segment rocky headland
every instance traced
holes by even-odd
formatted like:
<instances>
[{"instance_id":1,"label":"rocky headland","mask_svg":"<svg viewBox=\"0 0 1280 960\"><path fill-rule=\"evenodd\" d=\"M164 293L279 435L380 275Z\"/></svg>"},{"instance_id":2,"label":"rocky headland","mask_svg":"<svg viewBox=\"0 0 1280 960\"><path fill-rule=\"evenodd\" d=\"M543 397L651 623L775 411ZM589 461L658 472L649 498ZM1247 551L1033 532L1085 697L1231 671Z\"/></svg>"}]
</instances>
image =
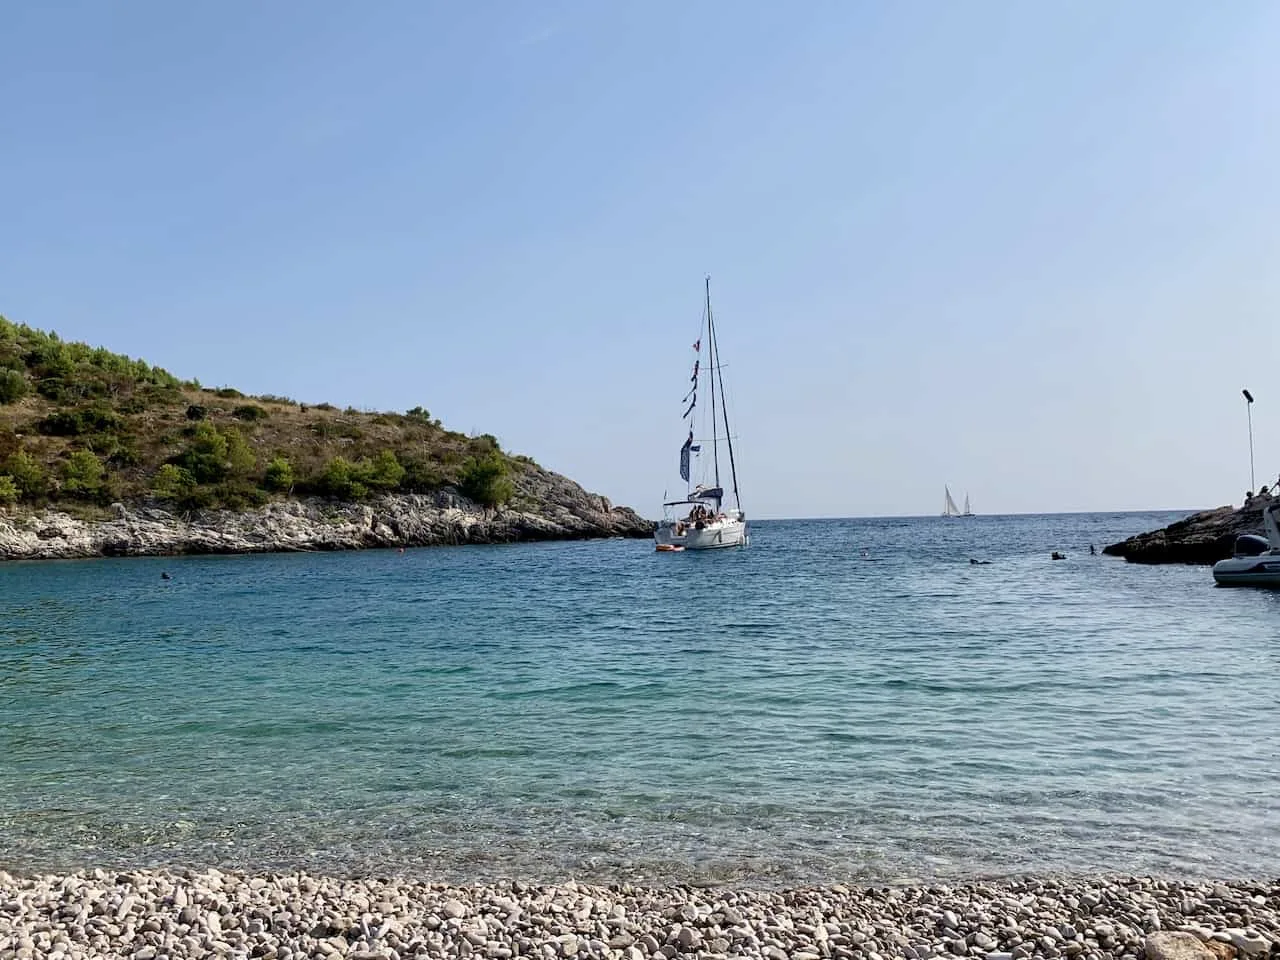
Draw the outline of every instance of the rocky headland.
<instances>
[{"instance_id":1,"label":"rocky headland","mask_svg":"<svg viewBox=\"0 0 1280 960\"><path fill-rule=\"evenodd\" d=\"M1104 548L1104 554L1122 557L1130 562L1149 564L1211 564L1232 556L1235 537L1245 533L1264 534L1263 508L1273 502L1272 497L1264 495L1252 498L1241 508L1226 506L1193 514L1162 529L1137 535Z\"/></svg>"},{"instance_id":2,"label":"rocky headland","mask_svg":"<svg viewBox=\"0 0 1280 960\"><path fill-rule=\"evenodd\" d=\"M336 958L396 960L452 957L629 960L748 957L770 960L881 960L887 958L971 957L998 960L1131 957L1152 960L1226 960L1275 956L1280 947L1280 886L1275 882L1192 883L1137 877L869 888L838 885L778 891L587 885L534 886L518 882L457 886L403 879L343 879L296 873L256 876L218 872L95 872L21 877L0 873L0 960L237 957L289 960Z\"/></svg>"},{"instance_id":3,"label":"rocky headland","mask_svg":"<svg viewBox=\"0 0 1280 960\"><path fill-rule=\"evenodd\" d=\"M629 508L615 506L564 477L539 468L528 468L515 479L516 494L507 506L486 508L449 489L422 494L386 494L358 503L343 503L320 497L279 499L247 510L200 510L185 513L158 501L113 504L104 518L85 519L55 508L0 510L0 559L19 560L87 558L91 557L347 550L351 549L650 536L654 525Z\"/></svg>"},{"instance_id":4,"label":"rocky headland","mask_svg":"<svg viewBox=\"0 0 1280 960\"><path fill-rule=\"evenodd\" d=\"M420 405L399 413L303 402L275 394L247 395L231 387L206 388L146 362L0 318L0 559L326 550L652 535L653 524L522 455L504 450L495 435L454 432Z\"/></svg>"}]
</instances>

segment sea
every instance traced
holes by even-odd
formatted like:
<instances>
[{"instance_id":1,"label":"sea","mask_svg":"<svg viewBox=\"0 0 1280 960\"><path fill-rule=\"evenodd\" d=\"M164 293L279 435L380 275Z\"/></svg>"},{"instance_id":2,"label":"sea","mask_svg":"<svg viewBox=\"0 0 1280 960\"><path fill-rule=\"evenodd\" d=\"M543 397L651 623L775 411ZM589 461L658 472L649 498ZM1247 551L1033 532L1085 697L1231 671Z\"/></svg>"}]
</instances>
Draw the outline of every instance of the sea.
<instances>
[{"instance_id":1,"label":"sea","mask_svg":"<svg viewBox=\"0 0 1280 960\"><path fill-rule=\"evenodd\" d=\"M1135 566L1100 554L1103 545L1177 519L1178 513L753 522L747 550L657 554L649 541L624 540L308 554L0 563L0 868L18 872L159 867L419 877L462 882L498 879L785 886L842 882L889 884L1112 872L1212 878L1272 877L1280 873L1280 592L1214 588L1208 568Z\"/></svg>"}]
</instances>

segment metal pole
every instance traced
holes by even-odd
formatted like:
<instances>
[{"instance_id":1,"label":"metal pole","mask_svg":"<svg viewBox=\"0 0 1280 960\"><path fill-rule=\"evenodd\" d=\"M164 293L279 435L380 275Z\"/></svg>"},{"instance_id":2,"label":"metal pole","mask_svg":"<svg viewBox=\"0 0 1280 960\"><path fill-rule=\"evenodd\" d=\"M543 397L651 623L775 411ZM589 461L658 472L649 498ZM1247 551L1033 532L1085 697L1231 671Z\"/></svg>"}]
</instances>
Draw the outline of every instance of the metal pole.
<instances>
[{"instance_id":1,"label":"metal pole","mask_svg":"<svg viewBox=\"0 0 1280 960\"><path fill-rule=\"evenodd\" d=\"M1250 491L1256 494L1254 467L1254 457L1252 433L1251 410L1253 398L1249 391L1245 388L1242 392L1246 402L1249 436L1250 464Z\"/></svg>"}]
</instances>

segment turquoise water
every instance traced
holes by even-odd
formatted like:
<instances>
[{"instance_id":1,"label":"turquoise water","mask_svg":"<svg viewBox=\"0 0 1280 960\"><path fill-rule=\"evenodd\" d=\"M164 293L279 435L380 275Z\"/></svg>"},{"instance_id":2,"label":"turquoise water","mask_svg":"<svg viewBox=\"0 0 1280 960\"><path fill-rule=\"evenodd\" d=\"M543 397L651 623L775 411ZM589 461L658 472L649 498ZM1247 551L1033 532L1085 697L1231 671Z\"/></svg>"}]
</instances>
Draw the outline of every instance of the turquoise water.
<instances>
[{"instance_id":1,"label":"turquoise water","mask_svg":"<svg viewBox=\"0 0 1280 960\"><path fill-rule=\"evenodd\" d=\"M1280 594L1215 589L1206 568L1146 568L1088 554L1088 547L1169 522L1175 514L755 523L751 549L717 554L656 554L649 542L621 541L330 554L0 564L0 864L12 870L171 864L431 875L458 880L496 877L782 882L975 877L1025 872L1114 870L1225 876L1274 874L1280 851Z\"/></svg>"}]
</instances>

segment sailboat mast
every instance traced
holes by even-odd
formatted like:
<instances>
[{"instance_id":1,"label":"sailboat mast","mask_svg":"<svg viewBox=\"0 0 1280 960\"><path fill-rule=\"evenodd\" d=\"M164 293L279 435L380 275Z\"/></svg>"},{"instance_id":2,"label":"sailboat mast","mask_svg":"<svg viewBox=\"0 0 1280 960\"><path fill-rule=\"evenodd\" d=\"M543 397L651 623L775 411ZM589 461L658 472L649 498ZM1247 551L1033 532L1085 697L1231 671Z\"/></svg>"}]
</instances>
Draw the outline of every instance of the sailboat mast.
<instances>
[{"instance_id":1,"label":"sailboat mast","mask_svg":"<svg viewBox=\"0 0 1280 960\"><path fill-rule=\"evenodd\" d=\"M732 440L727 410L727 398L724 391L722 369L718 363L712 374L719 380L721 399L721 409L725 428L733 486L735 506L741 511L741 504L739 494ZM709 302L709 278L708 280L708 304ZM714 342L714 333L711 338Z\"/></svg>"},{"instance_id":2,"label":"sailboat mast","mask_svg":"<svg viewBox=\"0 0 1280 960\"><path fill-rule=\"evenodd\" d=\"M708 329L708 362L710 366L708 378L710 382L711 396L711 417L713 436L714 485L718 488L720 484L720 479L718 465L718 442L716 412L716 366L717 360L715 346L714 328L709 289L709 275L705 279L706 299L706 309Z\"/></svg>"}]
</instances>

